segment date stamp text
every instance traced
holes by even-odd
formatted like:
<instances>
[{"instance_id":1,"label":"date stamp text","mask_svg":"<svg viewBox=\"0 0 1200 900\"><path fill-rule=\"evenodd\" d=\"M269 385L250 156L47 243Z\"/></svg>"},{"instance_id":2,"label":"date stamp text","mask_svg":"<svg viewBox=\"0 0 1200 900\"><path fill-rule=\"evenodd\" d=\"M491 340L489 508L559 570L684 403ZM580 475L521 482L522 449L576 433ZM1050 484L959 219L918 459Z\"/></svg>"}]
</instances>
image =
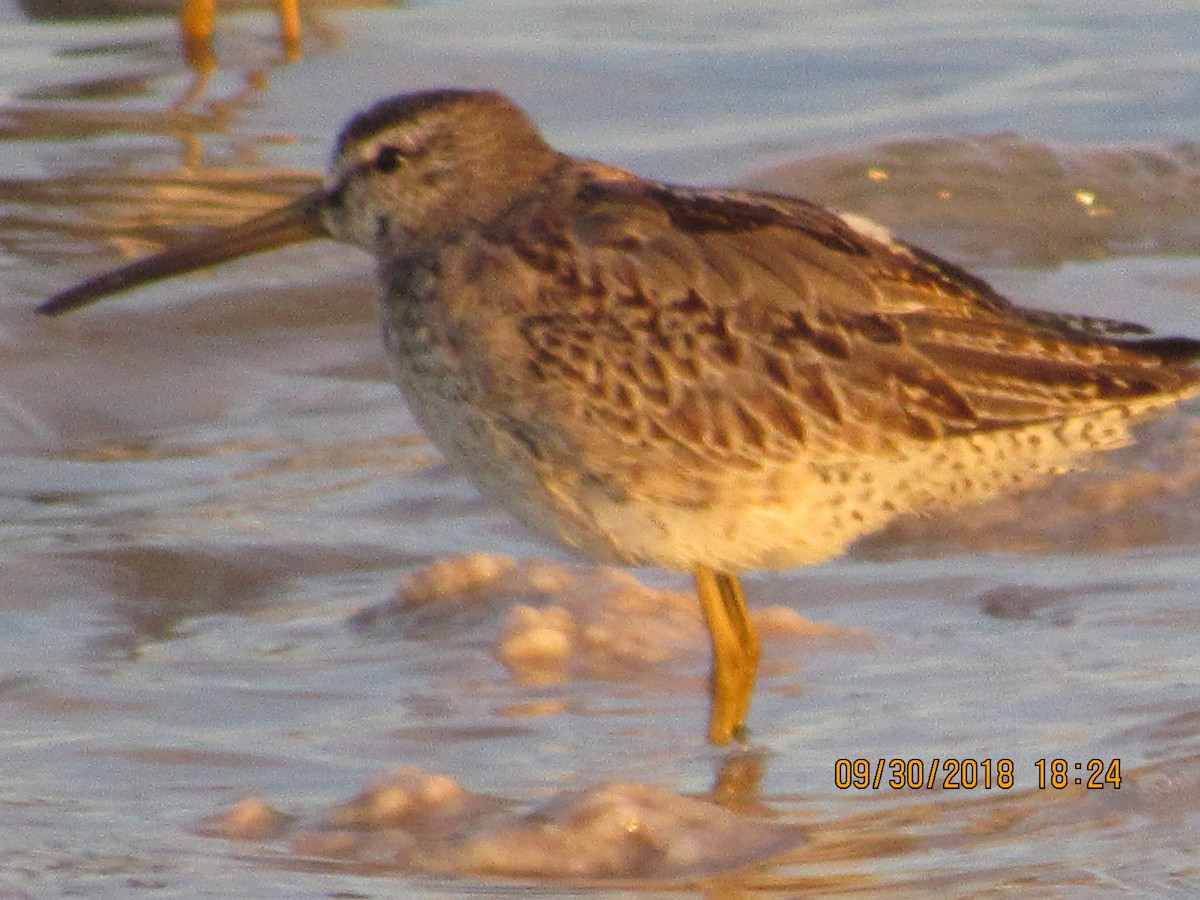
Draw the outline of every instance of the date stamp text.
<instances>
[{"instance_id":1,"label":"date stamp text","mask_svg":"<svg viewBox=\"0 0 1200 900\"><path fill-rule=\"evenodd\" d=\"M1074 786L1090 790L1119 789L1121 785L1121 759L1094 759L1078 762L1061 758L1045 758L1034 761L1030 771L1022 772L1011 758L886 758L839 758L834 765L834 786L841 790L1006 790L1035 786L1039 790L1061 790Z\"/></svg>"}]
</instances>

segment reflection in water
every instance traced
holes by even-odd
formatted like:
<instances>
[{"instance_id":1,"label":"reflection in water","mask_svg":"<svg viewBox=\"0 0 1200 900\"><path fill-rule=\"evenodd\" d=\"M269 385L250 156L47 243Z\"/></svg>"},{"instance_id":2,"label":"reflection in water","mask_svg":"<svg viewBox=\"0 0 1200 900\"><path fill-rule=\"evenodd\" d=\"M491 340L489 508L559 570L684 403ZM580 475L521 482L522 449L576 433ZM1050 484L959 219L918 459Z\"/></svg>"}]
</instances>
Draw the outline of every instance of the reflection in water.
<instances>
[{"instance_id":1,"label":"reflection in water","mask_svg":"<svg viewBox=\"0 0 1200 900\"><path fill-rule=\"evenodd\" d=\"M51 181L43 179L0 179L0 194L4 199L7 226L0 236L0 246L7 252L44 262L58 262L66 252L86 265L85 253L110 258L113 250L125 257L135 257L178 240L181 233L198 226L223 226L280 203L313 186L315 178L300 173L259 174L232 167L205 167L197 169L189 166L179 173L147 176L109 171L79 172ZM134 169L137 154L130 154L126 161Z\"/></svg>"},{"instance_id":2,"label":"reflection in water","mask_svg":"<svg viewBox=\"0 0 1200 900\"><path fill-rule=\"evenodd\" d=\"M0 139L24 142L82 142L126 138L102 156L102 165L79 165L67 157L54 156L50 166L67 170L50 177L0 179L0 194L6 207L6 226L0 240L7 251L43 261L94 254L106 247L132 257L169 242L179 230L205 224L223 226L310 188L318 179L306 174L256 171L263 146L286 140L278 136L243 137L214 164L202 146L206 137L229 134L247 108L259 102L263 84L252 78L244 88L197 111L189 98L157 112L138 108L126 111L90 104L95 93L139 94L143 79L92 80L58 87L50 103L29 105L6 110L0 122ZM179 149L172 154L161 141L164 137L176 141ZM53 101L86 101L69 108Z\"/></svg>"},{"instance_id":3,"label":"reflection in water","mask_svg":"<svg viewBox=\"0 0 1200 900\"><path fill-rule=\"evenodd\" d=\"M113 598L104 634L90 644L99 658L134 657L145 647L177 638L179 627L190 621L223 614L251 616L290 578L314 572L369 571L373 561L365 554L354 554L350 547L338 557L320 556L319 569L314 563L314 554L298 548L287 551L273 548L269 551L195 546L183 548L144 546L119 547L70 557L64 562L87 569L91 588Z\"/></svg>"},{"instance_id":4,"label":"reflection in water","mask_svg":"<svg viewBox=\"0 0 1200 900\"><path fill-rule=\"evenodd\" d=\"M762 793L762 787L770 755L765 749L748 746L722 754L716 765L716 772L709 798L722 807L736 813L771 817L776 815Z\"/></svg>"},{"instance_id":5,"label":"reflection in water","mask_svg":"<svg viewBox=\"0 0 1200 900\"><path fill-rule=\"evenodd\" d=\"M314 36L323 50L335 49L341 43L341 33L321 13L323 8L378 6L389 4L402 5L406 0L304 0L303 4L298 0L17 0L21 10L31 21L58 22L121 19L144 16L167 16L178 17L182 58L191 69L201 75L212 74L218 66L214 45L215 20L218 13L252 9L274 8L278 22L278 38L282 62L291 63L301 58L302 18L309 34Z\"/></svg>"}]
</instances>

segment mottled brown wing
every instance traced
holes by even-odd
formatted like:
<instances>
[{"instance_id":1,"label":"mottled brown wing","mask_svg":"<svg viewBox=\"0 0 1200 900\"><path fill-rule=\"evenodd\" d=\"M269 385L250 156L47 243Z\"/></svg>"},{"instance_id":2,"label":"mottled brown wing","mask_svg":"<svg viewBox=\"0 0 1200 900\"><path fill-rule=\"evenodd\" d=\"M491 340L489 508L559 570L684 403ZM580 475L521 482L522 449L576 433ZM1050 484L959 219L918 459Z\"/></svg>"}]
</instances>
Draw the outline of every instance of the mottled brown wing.
<instances>
[{"instance_id":1,"label":"mottled brown wing","mask_svg":"<svg viewBox=\"0 0 1200 900\"><path fill-rule=\"evenodd\" d=\"M1185 363L1200 347L1184 338L1141 342L1110 336L1137 326L1021 310L995 292L987 284L932 256L803 201L741 192L690 191L635 181L589 180L575 195L566 244L533 240L542 257L530 260L554 276L522 332L532 348L536 375L573 382L581 399L580 413L628 440L680 443L700 452L754 465L771 456L794 457L799 446L812 456L887 452L900 443L1063 418L1188 390L1200 376Z\"/></svg>"}]
</instances>

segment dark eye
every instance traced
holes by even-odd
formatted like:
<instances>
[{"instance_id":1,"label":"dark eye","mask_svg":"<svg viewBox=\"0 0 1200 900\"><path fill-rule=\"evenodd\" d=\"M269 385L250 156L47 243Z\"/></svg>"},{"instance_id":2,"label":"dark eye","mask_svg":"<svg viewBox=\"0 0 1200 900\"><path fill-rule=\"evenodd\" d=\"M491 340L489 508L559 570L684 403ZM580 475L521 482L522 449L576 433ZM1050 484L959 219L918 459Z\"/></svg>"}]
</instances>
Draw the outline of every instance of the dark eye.
<instances>
[{"instance_id":1,"label":"dark eye","mask_svg":"<svg viewBox=\"0 0 1200 900\"><path fill-rule=\"evenodd\" d=\"M380 172L386 174L394 172L406 162L406 154L400 148L393 146L384 146L379 149L374 161L375 168Z\"/></svg>"}]
</instances>

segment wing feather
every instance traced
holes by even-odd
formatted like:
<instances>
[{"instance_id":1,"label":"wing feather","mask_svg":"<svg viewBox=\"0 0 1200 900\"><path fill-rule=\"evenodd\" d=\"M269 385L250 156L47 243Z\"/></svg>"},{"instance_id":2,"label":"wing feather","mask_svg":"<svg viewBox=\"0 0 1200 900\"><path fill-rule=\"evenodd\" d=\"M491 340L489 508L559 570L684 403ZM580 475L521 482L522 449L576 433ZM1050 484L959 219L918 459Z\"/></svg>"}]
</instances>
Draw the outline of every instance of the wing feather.
<instances>
[{"instance_id":1,"label":"wing feather","mask_svg":"<svg viewBox=\"0 0 1200 900\"><path fill-rule=\"evenodd\" d=\"M691 191L637 181L585 177L558 209L572 240L536 262L549 277L534 312L520 326L540 372L576 384L580 420L603 423L620 440L660 445L663 434L692 454L755 467L770 459L885 452L896 444L1062 419L1195 390L1200 376L1191 364L1200 344L1184 339L1137 340L1129 324L1022 310L981 281L952 265L804 201L735 191Z\"/></svg>"}]
</instances>

